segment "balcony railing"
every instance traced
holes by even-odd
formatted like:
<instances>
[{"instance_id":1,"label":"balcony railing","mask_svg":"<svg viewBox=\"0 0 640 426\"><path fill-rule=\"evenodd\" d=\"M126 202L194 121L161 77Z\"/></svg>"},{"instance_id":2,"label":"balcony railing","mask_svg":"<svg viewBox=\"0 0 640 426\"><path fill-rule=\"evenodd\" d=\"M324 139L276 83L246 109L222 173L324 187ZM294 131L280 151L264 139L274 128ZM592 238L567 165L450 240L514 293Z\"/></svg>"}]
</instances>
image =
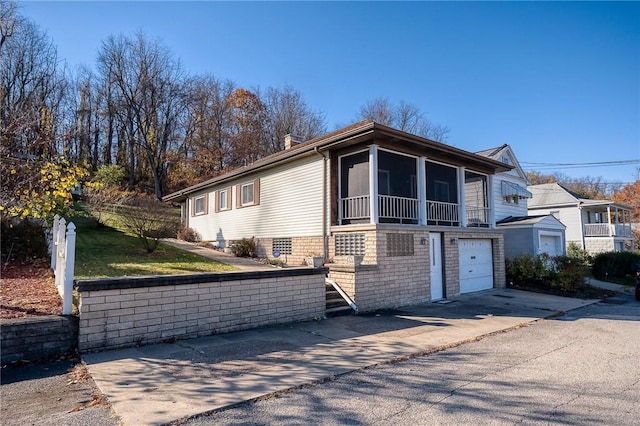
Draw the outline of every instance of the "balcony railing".
<instances>
[{"instance_id":1,"label":"balcony railing","mask_svg":"<svg viewBox=\"0 0 640 426\"><path fill-rule=\"evenodd\" d=\"M593 223L589 224L584 224L584 232L586 237L618 236L621 237L631 237L632 235L631 227L627 225L614 224L602 223Z\"/></svg>"},{"instance_id":2,"label":"balcony railing","mask_svg":"<svg viewBox=\"0 0 640 426\"><path fill-rule=\"evenodd\" d=\"M467 206L466 210L467 222L467 227L489 227L489 208L485 207Z\"/></svg>"},{"instance_id":3,"label":"balcony railing","mask_svg":"<svg viewBox=\"0 0 640 426\"><path fill-rule=\"evenodd\" d=\"M369 196L365 195L366 196L360 196L344 198L340 200L341 215L341 219L346 220L350 220L365 219L370 217Z\"/></svg>"},{"instance_id":4,"label":"balcony railing","mask_svg":"<svg viewBox=\"0 0 640 426\"><path fill-rule=\"evenodd\" d=\"M411 198L383 195L379 195L378 198L379 206L378 206L380 218L385 218L405 220L413 220L417 221L419 218L419 202L417 199Z\"/></svg>"},{"instance_id":5,"label":"balcony railing","mask_svg":"<svg viewBox=\"0 0 640 426\"><path fill-rule=\"evenodd\" d=\"M444 202L427 200L427 223L429 224L449 226L455 226L459 225L459 204Z\"/></svg>"}]
</instances>

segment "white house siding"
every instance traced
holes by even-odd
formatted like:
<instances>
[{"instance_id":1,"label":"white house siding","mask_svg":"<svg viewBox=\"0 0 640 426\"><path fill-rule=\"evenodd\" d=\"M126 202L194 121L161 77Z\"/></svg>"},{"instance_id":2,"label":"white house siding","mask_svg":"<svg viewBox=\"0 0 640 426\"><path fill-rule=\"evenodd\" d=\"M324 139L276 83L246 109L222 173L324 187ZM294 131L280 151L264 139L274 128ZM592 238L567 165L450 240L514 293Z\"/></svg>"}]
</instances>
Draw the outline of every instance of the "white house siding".
<instances>
[{"instance_id":1,"label":"white house siding","mask_svg":"<svg viewBox=\"0 0 640 426\"><path fill-rule=\"evenodd\" d=\"M526 182L513 171L502 173L495 176L492 187L496 221L498 221L511 216L514 217L527 216L527 199L521 199L517 205L512 203L510 204L506 203L502 194L502 181L513 183L525 188L527 187Z\"/></svg>"},{"instance_id":2,"label":"white house siding","mask_svg":"<svg viewBox=\"0 0 640 426\"><path fill-rule=\"evenodd\" d=\"M572 242L577 243L581 248L583 243L582 230L582 223L580 219L580 212L577 207L573 206L561 207L541 208L529 209L529 215L536 215L551 214L554 212L559 212L554 216L566 226L565 235L565 240L567 245Z\"/></svg>"},{"instance_id":3,"label":"white house siding","mask_svg":"<svg viewBox=\"0 0 640 426\"><path fill-rule=\"evenodd\" d=\"M286 165L271 169L266 173L256 173L210 188L208 214L189 217L189 226L199 232L204 241L226 241L254 237L259 238L317 236L322 235L323 165L324 161L319 155L290 163ZM235 186L251 182L260 179L259 205L237 208L237 196ZM215 190L229 188L232 192L231 209L215 213ZM189 201L193 201L194 195Z\"/></svg>"}]
</instances>

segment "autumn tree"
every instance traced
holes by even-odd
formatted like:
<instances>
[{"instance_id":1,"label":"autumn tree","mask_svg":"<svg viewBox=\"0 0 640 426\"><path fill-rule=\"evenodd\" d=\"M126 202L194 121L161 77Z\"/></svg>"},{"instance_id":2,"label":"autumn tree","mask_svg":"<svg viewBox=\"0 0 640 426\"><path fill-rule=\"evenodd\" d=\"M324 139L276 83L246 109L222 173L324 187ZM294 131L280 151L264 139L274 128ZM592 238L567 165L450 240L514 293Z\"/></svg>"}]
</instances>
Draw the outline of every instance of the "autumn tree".
<instances>
[{"instance_id":1,"label":"autumn tree","mask_svg":"<svg viewBox=\"0 0 640 426\"><path fill-rule=\"evenodd\" d=\"M636 180L636 181L628 184L623 187L618 191L613 194L612 199L616 202L627 205L632 208L632 222L640 222L640 180Z\"/></svg>"},{"instance_id":2,"label":"autumn tree","mask_svg":"<svg viewBox=\"0 0 640 426\"><path fill-rule=\"evenodd\" d=\"M563 173L559 172L549 174L545 174L538 171L530 171L526 173L528 181L532 185L551 183L557 183L562 186L578 195L579 197L589 199L605 199L609 197L623 185L620 184L611 184L604 182L603 177L593 177L589 176L576 178L570 177Z\"/></svg>"},{"instance_id":3,"label":"autumn tree","mask_svg":"<svg viewBox=\"0 0 640 426\"><path fill-rule=\"evenodd\" d=\"M402 101L397 105L392 104L388 98L382 97L367 102L361 106L356 117L357 120L372 120L380 124L396 128L403 131L421 136L430 139L438 141L445 141L449 131L448 127L432 123L418 107L412 104Z\"/></svg>"}]
</instances>

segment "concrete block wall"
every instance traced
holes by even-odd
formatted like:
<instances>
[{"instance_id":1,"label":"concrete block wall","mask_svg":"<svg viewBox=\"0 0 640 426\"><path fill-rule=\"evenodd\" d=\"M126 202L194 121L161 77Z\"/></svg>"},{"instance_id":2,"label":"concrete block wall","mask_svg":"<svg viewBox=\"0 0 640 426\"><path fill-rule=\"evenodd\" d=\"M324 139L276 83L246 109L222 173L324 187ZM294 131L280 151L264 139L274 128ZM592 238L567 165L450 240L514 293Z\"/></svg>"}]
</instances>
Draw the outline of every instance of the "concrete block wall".
<instances>
[{"instance_id":1,"label":"concrete block wall","mask_svg":"<svg viewBox=\"0 0 640 426\"><path fill-rule=\"evenodd\" d=\"M268 271L127 278L77 281L77 286L80 297L80 313L78 347L81 352L91 352L161 342L174 339L182 339L236 331L274 324L308 320L324 315L325 306L325 269L293 268Z\"/></svg>"},{"instance_id":2,"label":"concrete block wall","mask_svg":"<svg viewBox=\"0 0 640 426\"><path fill-rule=\"evenodd\" d=\"M585 249L589 254L593 255L604 252L610 252L615 251L614 237L590 237L585 239Z\"/></svg>"},{"instance_id":3,"label":"concrete block wall","mask_svg":"<svg viewBox=\"0 0 640 426\"><path fill-rule=\"evenodd\" d=\"M78 318L73 316L45 316L16 319L1 320L0 327L1 362L3 366L9 363L22 360L36 361L47 358L75 352L77 348L78 338Z\"/></svg>"}]
</instances>

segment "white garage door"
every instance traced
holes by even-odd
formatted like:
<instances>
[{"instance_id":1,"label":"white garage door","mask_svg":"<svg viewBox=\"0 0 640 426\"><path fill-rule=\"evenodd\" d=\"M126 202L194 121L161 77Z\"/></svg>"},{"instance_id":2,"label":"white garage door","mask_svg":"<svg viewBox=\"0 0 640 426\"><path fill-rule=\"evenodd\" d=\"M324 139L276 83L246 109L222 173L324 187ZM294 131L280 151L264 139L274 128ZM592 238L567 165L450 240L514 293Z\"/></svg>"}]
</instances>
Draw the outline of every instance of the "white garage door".
<instances>
[{"instance_id":1,"label":"white garage door","mask_svg":"<svg viewBox=\"0 0 640 426\"><path fill-rule=\"evenodd\" d=\"M487 239L468 240L460 239L459 244L460 286L460 293L466 293L494 288L493 287L493 266L492 245L491 240Z\"/></svg>"},{"instance_id":2,"label":"white garage door","mask_svg":"<svg viewBox=\"0 0 640 426\"><path fill-rule=\"evenodd\" d=\"M557 256L561 254L561 240L559 236L547 235L540 235L540 252L549 254L551 256Z\"/></svg>"}]
</instances>

